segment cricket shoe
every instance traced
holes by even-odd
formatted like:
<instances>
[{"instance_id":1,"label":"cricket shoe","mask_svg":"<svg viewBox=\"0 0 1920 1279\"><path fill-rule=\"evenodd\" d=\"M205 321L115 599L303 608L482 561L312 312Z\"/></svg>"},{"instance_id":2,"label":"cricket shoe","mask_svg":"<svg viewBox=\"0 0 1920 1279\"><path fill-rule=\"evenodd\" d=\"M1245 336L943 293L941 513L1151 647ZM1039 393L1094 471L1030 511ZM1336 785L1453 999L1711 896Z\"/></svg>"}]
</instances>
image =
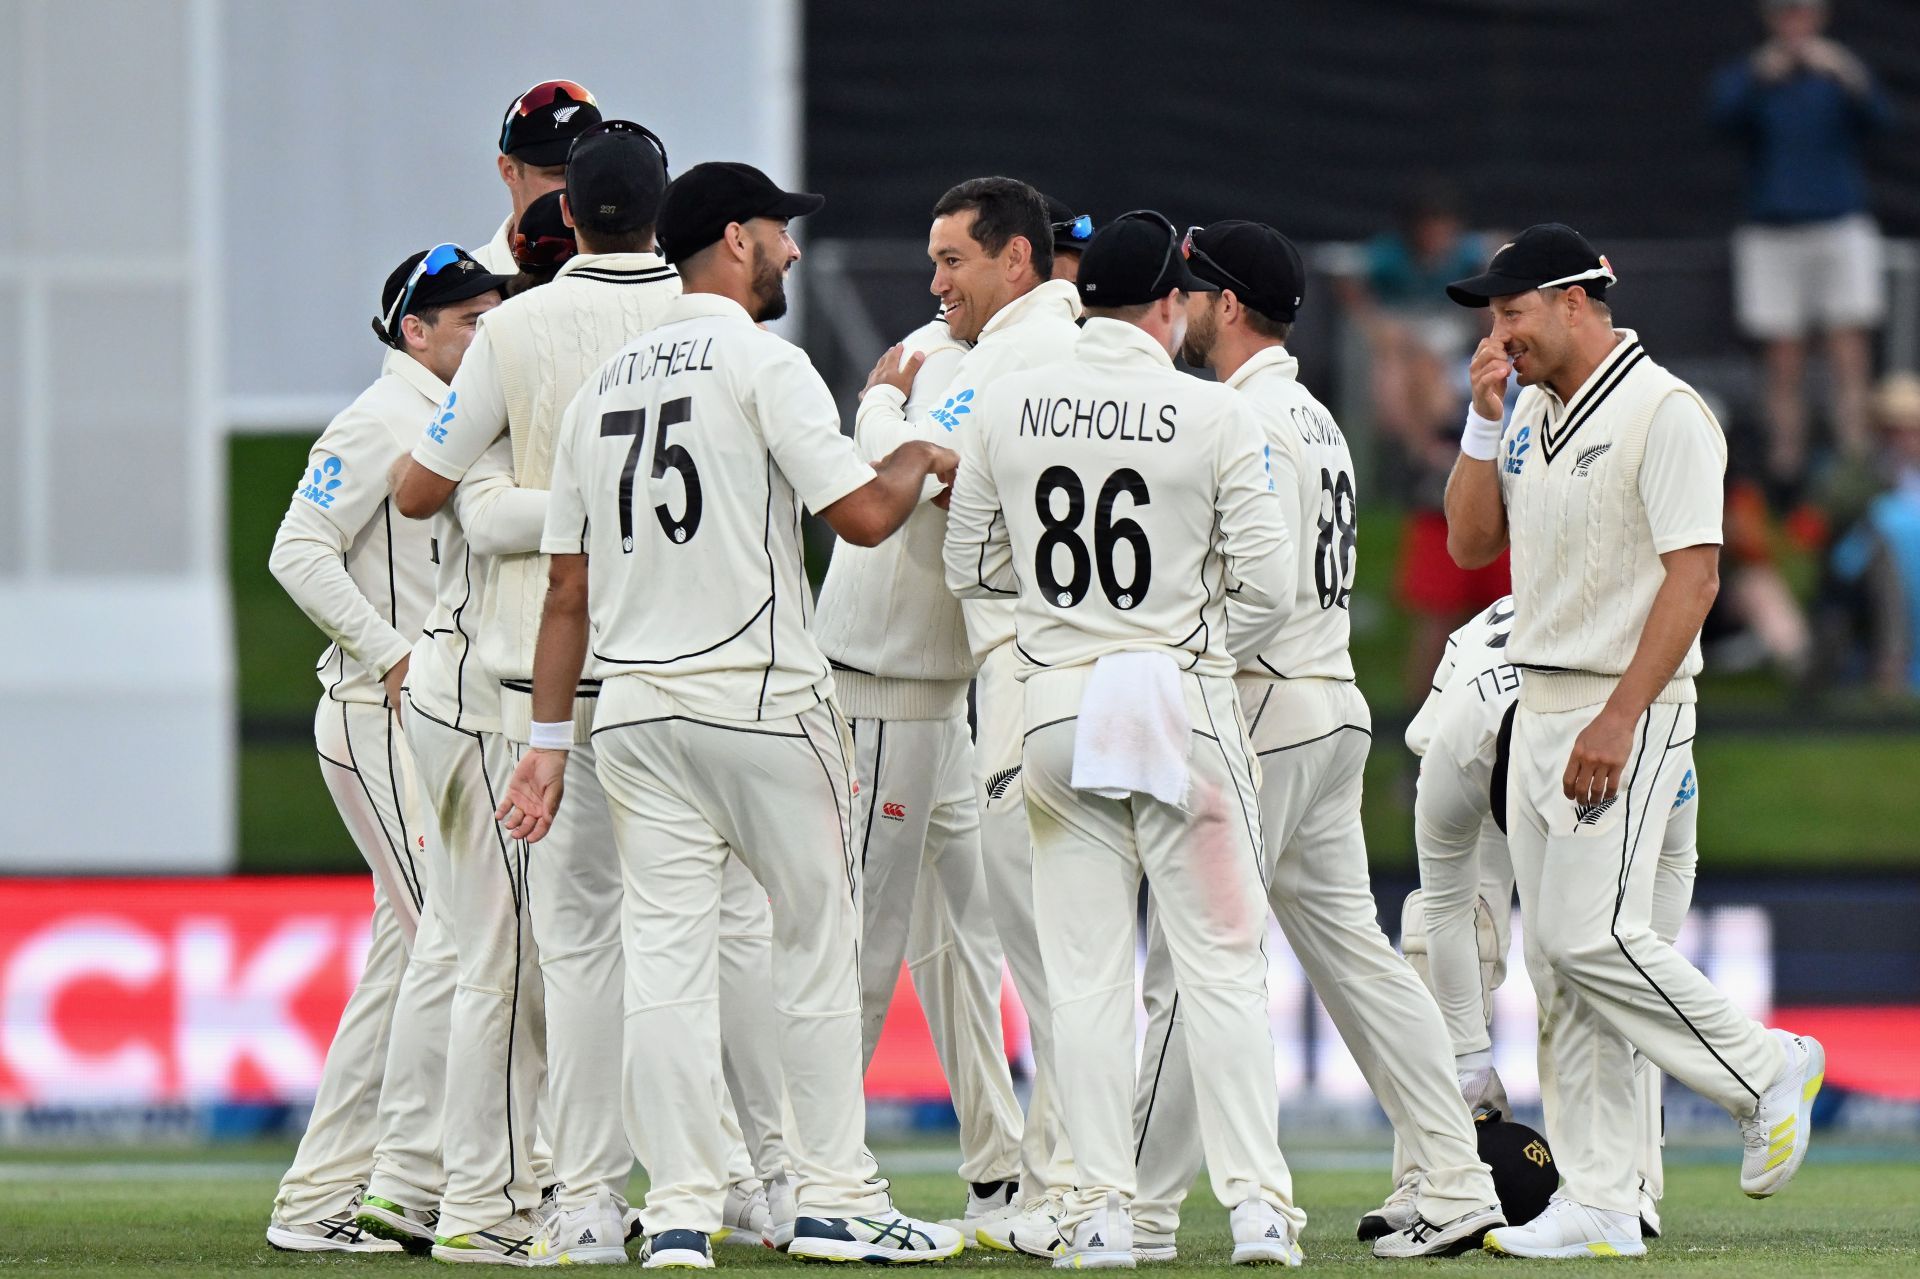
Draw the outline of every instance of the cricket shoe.
<instances>
[{"instance_id":1,"label":"cricket shoe","mask_svg":"<svg viewBox=\"0 0 1920 1279\"><path fill-rule=\"evenodd\" d=\"M1177 1243L1172 1239L1144 1239L1136 1234L1133 1251L1136 1263L1167 1263L1178 1260Z\"/></svg>"},{"instance_id":2,"label":"cricket shoe","mask_svg":"<svg viewBox=\"0 0 1920 1279\"><path fill-rule=\"evenodd\" d=\"M1057 1257L1068 1246L1059 1224L1063 1209L1062 1200L1053 1196L1042 1196L1029 1201L1020 1208L982 1221L975 1230L975 1241L985 1248L1047 1258Z\"/></svg>"},{"instance_id":3,"label":"cricket shoe","mask_svg":"<svg viewBox=\"0 0 1920 1279\"><path fill-rule=\"evenodd\" d=\"M450 1236L437 1236L431 1251L434 1260L459 1264L488 1264L526 1267L532 1265L531 1250L543 1228L543 1223L533 1210L523 1210L487 1228Z\"/></svg>"},{"instance_id":4,"label":"cricket shoe","mask_svg":"<svg viewBox=\"0 0 1920 1279\"><path fill-rule=\"evenodd\" d=\"M1661 1237L1661 1223L1659 1213L1659 1201L1650 1194L1643 1177L1639 1192L1639 1214L1642 1239L1657 1238Z\"/></svg>"},{"instance_id":5,"label":"cricket shoe","mask_svg":"<svg viewBox=\"0 0 1920 1279\"><path fill-rule=\"evenodd\" d=\"M1525 1225L1500 1227L1486 1231L1482 1245L1487 1252L1508 1256L1550 1259L1632 1257L1645 1256L1646 1248L1640 1237L1639 1223L1634 1214L1593 1208L1555 1195L1541 1214Z\"/></svg>"},{"instance_id":6,"label":"cricket shoe","mask_svg":"<svg viewBox=\"0 0 1920 1279\"><path fill-rule=\"evenodd\" d=\"M642 1254L642 1268L686 1268L709 1269L714 1267L709 1236L699 1231L688 1229L678 1229L660 1232L648 1238Z\"/></svg>"},{"instance_id":7,"label":"cricket shoe","mask_svg":"<svg viewBox=\"0 0 1920 1279\"><path fill-rule=\"evenodd\" d=\"M439 1218L438 1208L420 1209L408 1208L392 1200L376 1196L365 1196L359 1205L357 1224L369 1234L398 1243L407 1252L417 1255L427 1255L432 1247Z\"/></svg>"},{"instance_id":8,"label":"cricket shoe","mask_svg":"<svg viewBox=\"0 0 1920 1279\"><path fill-rule=\"evenodd\" d=\"M1248 1199L1235 1206L1229 1217L1234 1243L1232 1262L1238 1265L1274 1265L1297 1267L1303 1263L1302 1253L1294 1239L1292 1226L1272 1205L1262 1200Z\"/></svg>"},{"instance_id":9,"label":"cricket shoe","mask_svg":"<svg viewBox=\"0 0 1920 1279\"><path fill-rule=\"evenodd\" d=\"M1422 1176L1418 1170L1410 1170L1402 1175L1395 1189L1380 1207L1363 1216L1358 1223L1357 1238L1362 1241L1369 1241L1407 1229L1419 1219L1416 1202Z\"/></svg>"},{"instance_id":10,"label":"cricket shoe","mask_svg":"<svg viewBox=\"0 0 1920 1279\"><path fill-rule=\"evenodd\" d=\"M783 1253L787 1251L794 1236L797 1213L797 1203L792 1174L788 1173L765 1183L769 1212L768 1221L763 1231L762 1241L767 1247Z\"/></svg>"},{"instance_id":11,"label":"cricket shoe","mask_svg":"<svg viewBox=\"0 0 1920 1279\"><path fill-rule=\"evenodd\" d=\"M1825 1052L1818 1040L1776 1029L1769 1032L1781 1042L1786 1054L1786 1066L1779 1078L1760 1096L1752 1116L1740 1121L1745 1149L1741 1175L1741 1188L1748 1197L1765 1198L1778 1192L1792 1179L1805 1157L1810 1142L1812 1109L1824 1079Z\"/></svg>"},{"instance_id":12,"label":"cricket shoe","mask_svg":"<svg viewBox=\"0 0 1920 1279\"><path fill-rule=\"evenodd\" d=\"M976 1246L975 1233L984 1220L998 1218L1016 1211L1017 1182L1009 1180L969 1184L967 1202L962 1218L941 1220L941 1224L959 1231L965 1245Z\"/></svg>"},{"instance_id":13,"label":"cricket shoe","mask_svg":"<svg viewBox=\"0 0 1920 1279\"><path fill-rule=\"evenodd\" d=\"M710 1242L757 1247L764 1246L764 1237L771 1220L768 1194L764 1186L758 1183L736 1183L728 1187L722 1214L722 1229L714 1233ZM753 1185L751 1190L745 1189L748 1184Z\"/></svg>"},{"instance_id":14,"label":"cricket shoe","mask_svg":"<svg viewBox=\"0 0 1920 1279\"><path fill-rule=\"evenodd\" d=\"M591 1203L582 1208L558 1211L544 1221L530 1251L534 1266L625 1264L628 1260L625 1245L627 1228L622 1208L609 1190L602 1188Z\"/></svg>"},{"instance_id":15,"label":"cricket shoe","mask_svg":"<svg viewBox=\"0 0 1920 1279\"><path fill-rule=\"evenodd\" d=\"M890 1209L877 1215L840 1217L798 1216L787 1254L797 1260L831 1262L858 1261L887 1264L906 1264L941 1261L959 1254L964 1246L958 1231L936 1223L919 1220Z\"/></svg>"},{"instance_id":16,"label":"cricket shoe","mask_svg":"<svg viewBox=\"0 0 1920 1279\"><path fill-rule=\"evenodd\" d=\"M358 1221L359 1203L357 1199L342 1212L317 1221L288 1223L272 1218L266 1231L266 1240L276 1250L294 1252L388 1253L401 1251L401 1244L368 1231Z\"/></svg>"},{"instance_id":17,"label":"cricket shoe","mask_svg":"<svg viewBox=\"0 0 1920 1279\"><path fill-rule=\"evenodd\" d=\"M1442 1224L1435 1224L1418 1215L1408 1228L1377 1238L1372 1249L1374 1257L1385 1259L1406 1259L1422 1257L1451 1257L1481 1248L1488 1231L1508 1224L1500 1205L1495 1204L1472 1210Z\"/></svg>"},{"instance_id":18,"label":"cricket shoe","mask_svg":"<svg viewBox=\"0 0 1920 1279\"><path fill-rule=\"evenodd\" d=\"M1117 1193L1108 1191L1103 1206L1079 1224L1064 1242L1063 1250L1051 1260L1054 1268L1088 1269L1093 1268L1136 1268L1130 1210L1122 1204Z\"/></svg>"}]
</instances>

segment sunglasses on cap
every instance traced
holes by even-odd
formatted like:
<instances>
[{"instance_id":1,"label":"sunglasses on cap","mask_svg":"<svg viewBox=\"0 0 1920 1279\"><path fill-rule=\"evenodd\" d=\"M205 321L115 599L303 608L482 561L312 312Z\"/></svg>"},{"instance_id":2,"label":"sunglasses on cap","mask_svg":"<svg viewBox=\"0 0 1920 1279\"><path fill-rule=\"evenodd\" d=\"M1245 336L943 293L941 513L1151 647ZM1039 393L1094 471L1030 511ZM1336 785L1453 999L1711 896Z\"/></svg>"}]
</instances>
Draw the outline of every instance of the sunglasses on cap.
<instances>
[{"instance_id":1,"label":"sunglasses on cap","mask_svg":"<svg viewBox=\"0 0 1920 1279\"><path fill-rule=\"evenodd\" d=\"M641 137L659 153L663 168L669 167L668 155L661 139L650 129L634 122L618 119L602 120L589 128L575 139L569 149L569 159L574 150L589 139L606 134L619 133Z\"/></svg>"},{"instance_id":2,"label":"sunglasses on cap","mask_svg":"<svg viewBox=\"0 0 1920 1279\"><path fill-rule=\"evenodd\" d=\"M458 244L448 242L434 246L413 269L394 303L376 325L390 345L394 344L396 327L406 313L412 297L420 281L460 261L463 255Z\"/></svg>"},{"instance_id":3,"label":"sunglasses on cap","mask_svg":"<svg viewBox=\"0 0 1920 1279\"><path fill-rule=\"evenodd\" d=\"M573 237L561 235L542 235L530 236L516 230L511 238L511 253L517 265L524 269L529 267L550 268L563 264L578 252L577 241Z\"/></svg>"},{"instance_id":4,"label":"sunglasses on cap","mask_svg":"<svg viewBox=\"0 0 1920 1279\"><path fill-rule=\"evenodd\" d=\"M511 104L503 122L500 145L503 151L506 145L508 128L514 115L525 118L552 105L560 94L564 93L574 103L598 106L597 100L587 89L575 82L564 80L553 80L534 85Z\"/></svg>"},{"instance_id":5,"label":"sunglasses on cap","mask_svg":"<svg viewBox=\"0 0 1920 1279\"><path fill-rule=\"evenodd\" d=\"M1572 284L1603 279L1609 286L1617 282L1617 277L1605 255L1600 255L1598 267L1542 283L1536 288L1542 289L1567 286Z\"/></svg>"},{"instance_id":6,"label":"sunglasses on cap","mask_svg":"<svg viewBox=\"0 0 1920 1279\"><path fill-rule=\"evenodd\" d=\"M1236 276L1222 267L1196 244L1196 235L1205 229L1200 226L1189 226L1181 242L1181 254L1190 263L1198 263L1206 270L1209 276L1235 290L1244 305L1253 294L1253 290Z\"/></svg>"},{"instance_id":7,"label":"sunglasses on cap","mask_svg":"<svg viewBox=\"0 0 1920 1279\"><path fill-rule=\"evenodd\" d=\"M1058 241L1062 239L1082 244L1091 239L1094 233L1093 219L1087 214L1079 214L1071 219L1050 224L1050 228Z\"/></svg>"}]
</instances>

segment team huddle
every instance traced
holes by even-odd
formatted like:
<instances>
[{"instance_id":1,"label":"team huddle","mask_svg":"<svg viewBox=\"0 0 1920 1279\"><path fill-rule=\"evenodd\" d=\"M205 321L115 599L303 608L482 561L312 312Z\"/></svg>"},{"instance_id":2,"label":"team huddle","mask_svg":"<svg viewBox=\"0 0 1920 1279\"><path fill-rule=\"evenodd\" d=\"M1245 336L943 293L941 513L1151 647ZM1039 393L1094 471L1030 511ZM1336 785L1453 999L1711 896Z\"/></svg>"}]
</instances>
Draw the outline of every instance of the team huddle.
<instances>
[{"instance_id":1,"label":"team huddle","mask_svg":"<svg viewBox=\"0 0 1920 1279\"><path fill-rule=\"evenodd\" d=\"M785 313L793 221L823 206L742 163L700 163L670 178L665 143L570 81L543 81L510 104L498 143L513 210L490 245L416 252L388 276L373 329L389 349L379 379L320 435L273 548L272 571L329 638L315 731L326 783L375 876L373 940L266 1236L287 1251L425 1251L447 1263L622 1264L711 1268L715 1243L766 1245L801 1260L931 1263L980 1246L1082 1269L1175 1260L1183 1199L1203 1165L1230 1220L1234 1263L1300 1265L1304 1223L1283 1153L1263 941L1272 915L1394 1127L1396 1185L1358 1229L1378 1257L1639 1255L1660 1228L1662 1072L1725 1106L1743 1132L1742 1190L1771 1196L1799 1169L1825 1061L1819 1043L1747 1019L1672 947L1692 893L1698 788L1692 762L1699 627L1716 588L1725 446L1708 407L1611 321L1608 262L1566 226L1531 227L1449 295L1493 313L1447 502L1450 551L1469 568L1511 549L1515 591L1456 633L1407 742L1422 759L1415 818L1423 888L1406 902L1401 957L1377 925L1360 816L1371 720L1348 654L1357 524L1353 460L1334 416L1302 386L1286 343L1305 296L1305 267L1286 236L1253 220L1182 229L1147 209L1102 226L1010 177L965 180L934 203L928 245L939 315L878 358L849 434L806 353L763 327ZM959 1121L964 1207L943 1223L901 1214L865 1142L863 1081L904 963L926 1015ZM1496 1185L1486 1139L1514 1129L1488 1036L1516 888L1539 1002L1550 1198ZM1034 1077L1022 1112L999 1021L1004 968L1029 1015ZM839 537L817 603L803 563L803 509ZM1147 888L1146 1055L1136 1060L1135 961L1142 884ZM625 1200L636 1158L649 1177L643 1206Z\"/></svg>"}]
</instances>

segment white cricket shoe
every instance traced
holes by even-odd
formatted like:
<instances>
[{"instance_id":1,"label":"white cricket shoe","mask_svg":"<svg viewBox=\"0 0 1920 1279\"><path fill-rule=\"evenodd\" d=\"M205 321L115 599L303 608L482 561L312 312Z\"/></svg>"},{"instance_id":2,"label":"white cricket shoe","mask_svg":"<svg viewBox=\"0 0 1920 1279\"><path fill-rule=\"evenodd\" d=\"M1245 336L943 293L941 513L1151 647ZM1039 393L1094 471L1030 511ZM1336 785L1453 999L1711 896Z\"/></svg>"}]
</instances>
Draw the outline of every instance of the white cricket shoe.
<instances>
[{"instance_id":1,"label":"white cricket shoe","mask_svg":"<svg viewBox=\"0 0 1920 1279\"><path fill-rule=\"evenodd\" d=\"M589 1205L583 1208L556 1212L544 1222L530 1250L533 1266L626 1264L628 1260L625 1245L627 1229L622 1206L615 1201L611 1192L603 1187Z\"/></svg>"},{"instance_id":2,"label":"white cricket shoe","mask_svg":"<svg viewBox=\"0 0 1920 1279\"><path fill-rule=\"evenodd\" d=\"M1057 1257L1068 1246L1059 1225L1064 1206L1058 1197L1042 1196L1031 1200L1018 1208L982 1221L976 1228L974 1240L985 1248L1047 1258Z\"/></svg>"},{"instance_id":3,"label":"white cricket shoe","mask_svg":"<svg viewBox=\"0 0 1920 1279\"><path fill-rule=\"evenodd\" d=\"M1373 1243L1373 1256L1384 1259L1405 1259L1421 1257L1452 1257L1481 1247L1487 1231L1507 1225L1504 1213L1498 1204L1471 1210L1445 1223L1434 1224L1419 1216L1408 1228L1380 1237Z\"/></svg>"},{"instance_id":4,"label":"white cricket shoe","mask_svg":"<svg viewBox=\"0 0 1920 1279\"><path fill-rule=\"evenodd\" d=\"M1291 1225L1273 1206L1262 1200L1248 1199L1235 1206L1229 1215L1234 1243L1232 1262L1238 1265L1277 1265L1295 1267L1302 1265L1303 1255L1294 1238Z\"/></svg>"},{"instance_id":5,"label":"white cricket shoe","mask_svg":"<svg viewBox=\"0 0 1920 1279\"><path fill-rule=\"evenodd\" d=\"M1812 1106L1824 1080L1825 1050L1818 1040L1774 1028L1769 1033L1781 1041L1786 1053L1786 1065L1780 1077L1762 1094L1751 1117L1739 1121L1745 1148L1741 1176L1741 1190L1751 1198L1764 1198L1778 1192L1792 1179L1805 1157L1810 1140Z\"/></svg>"},{"instance_id":6,"label":"white cricket shoe","mask_svg":"<svg viewBox=\"0 0 1920 1279\"><path fill-rule=\"evenodd\" d=\"M1136 1268L1130 1210L1121 1202L1117 1193L1108 1191L1104 1204L1075 1228L1060 1253L1052 1257L1053 1268Z\"/></svg>"},{"instance_id":7,"label":"white cricket shoe","mask_svg":"<svg viewBox=\"0 0 1920 1279\"><path fill-rule=\"evenodd\" d=\"M787 1251L794 1235L798 1207L792 1173L788 1173L765 1183L769 1214L767 1223L763 1229L762 1240L765 1246L783 1253Z\"/></svg>"},{"instance_id":8,"label":"white cricket shoe","mask_svg":"<svg viewBox=\"0 0 1920 1279\"><path fill-rule=\"evenodd\" d=\"M1135 1232L1133 1252L1137 1263L1166 1263L1176 1261L1178 1257L1177 1241L1172 1237L1152 1236L1143 1236Z\"/></svg>"},{"instance_id":9,"label":"white cricket shoe","mask_svg":"<svg viewBox=\"0 0 1920 1279\"><path fill-rule=\"evenodd\" d=\"M399 1242L377 1236L358 1223L361 1203L357 1198L340 1213L316 1221L288 1223L272 1217L266 1231L266 1239L273 1248L280 1251L307 1252L389 1253L403 1250Z\"/></svg>"},{"instance_id":10,"label":"white cricket shoe","mask_svg":"<svg viewBox=\"0 0 1920 1279\"><path fill-rule=\"evenodd\" d=\"M943 1219L940 1224L956 1229L962 1236L964 1245L972 1246L976 1244L975 1233L982 1222L990 1219L997 1220L1003 1215L1016 1211L1017 1181L1008 1180L980 1183L969 1183L966 1205L962 1217L957 1219Z\"/></svg>"},{"instance_id":11,"label":"white cricket shoe","mask_svg":"<svg viewBox=\"0 0 1920 1279\"><path fill-rule=\"evenodd\" d=\"M960 1253L964 1245L957 1230L889 1210L872 1216L829 1217L797 1216L787 1255L802 1261L859 1262L905 1264L945 1260Z\"/></svg>"},{"instance_id":12,"label":"white cricket shoe","mask_svg":"<svg viewBox=\"0 0 1920 1279\"><path fill-rule=\"evenodd\" d=\"M1370 1241L1408 1228L1418 1220L1416 1201L1422 1178L1419 1170L1410 1170L1403 1174L1394 1190L1380 1207L1360 1218L1356 1233L1359 1240Z\"/></svg>"},{"instance_id":13,"label":"white cricket shoe","mask_svg":"<svg viewBox=\"0 0 1920 1279\"><path fill-rule=\"evenodd\" d=\"M406 1251L420 1255L430 1253L439 1219L438 1208L413 1209L386 1198L368 1195L363 1197L358 1206L357 1224L372 1235L398 1243Z\"/></svg>"},{"instance_id":14,"label":"white cricket shoe","mask_svg":"<svg viewBox=\"0 0 1920 1279\"><path fill-rule=\"evenodd\" d=\"M1634 1214L1593 1208L1555 1195L1541 1214L1525 1225L1499 1227L1486 1232L1482 1246L1489 1252L1510 1256L1536 1258L1638 1257L1646 1254L1646 1246L1640 1239L1639 1222Z\"/></svg>"},{"instance_id":15,"label":"white cricket shoe","mask_svg":"<svg viewBox=\"0 0 1920 1279\"><path fill-rule=\"evenodd\" d=\"M735 1183L728 1188L722 1214L722 1229L714 1234L711 1242L756 1247L764 1246L764 1237L772 1219L768 1193L764 1185L754 1182L750 1191L741 1183Z\"/></svg>"},{"instance_id":16,"label":"white cricket shoe","mask_svg":"<svg viewBox=\"0 0 1920 1279\"><path fill-rule=\"evenodd\" d=\"M486 1264L525 1267L532 1265L531 1250L543 1227L543 1220L533 1210L523 1210L493 1226L452 1236L437 1236L430 1254L435 1260L459 1264Z\"/></svg>"},{"instance_id":17,"label":"white cricket shoe","mask_svg":"<svg viewBox=\"0 0 1920 1279\"><path fill-rule=\"evenodd\" d=\"M699 1231L688 1229L676 1229L661 1232L648 1238L642 1252L642 1268L689 1268L714 1269L709 1236Z\"/></svg>"},{"instance_id":18,"label":"white cricket shoe","mask_svg":"<svg viewBox=\"0 0 1920 1279\"><path fill-rule=\"evenodd\" d=\"M1639 1191L1639 1213L1642 1239L1659 1238L1661 1234L1661 1222L1659 1214L1659 1201L1651 1195L1643 1177Z\"/></svg>"}]
</instances>

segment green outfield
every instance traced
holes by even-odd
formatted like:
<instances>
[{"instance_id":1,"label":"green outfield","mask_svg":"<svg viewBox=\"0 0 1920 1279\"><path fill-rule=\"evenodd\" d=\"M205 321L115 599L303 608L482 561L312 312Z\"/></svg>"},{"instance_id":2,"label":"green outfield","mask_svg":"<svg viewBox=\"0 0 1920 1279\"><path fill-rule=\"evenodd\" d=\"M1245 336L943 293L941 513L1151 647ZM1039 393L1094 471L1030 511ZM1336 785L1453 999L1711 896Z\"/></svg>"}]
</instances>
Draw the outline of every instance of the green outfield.
<instances>
[{"instance_id":1,"label":"green outfield","mask_svg":"<svg viewBox=\"0 0 1920 1279\"><path fill-rule=\"evenodd\" d=\"M1763 676L1713 677L1702 681L1709 712L1766 715L1787 726L1768 731L1704 732L1695 749L1703 787L1713 798L1701 811L1700 842L1703 861L1719 872L1801 868L1830 872L1920 867L1920 788L1894 782L1920 774L1920 732L1855 731L1833 715L1803 724L1789 719L1787 691ZM294 435L235 436L229 450L230 558L240 675L238 703L244 726L239 788L241 867L257 871L354 871L363 866L339 824L312 753L310 723L320 686L311 672L324 641L269 577L265 560L294 479L301 473L308 440ZM1361 685L1381 726L1403 724L1411 710L1401 694L1407 620L1389 605L1399 517L1390 512L1362 516L1353 651ZM1389 732L1378 734L1368 766L1366 820L1374 864L1383 869L1412 871L1411 756Z\"/></svg>"},{"instance_id":2,"label":"green outfield","mask_svg":"<svg viewBox=\"0 0 1920 1279\"><path fill-rule=\"evenodd\" d=\"M274 1252L261 1234L287 1150L255 1148L238 1157L229 1153L15 1156L0 1166L0 1268L73 1275L244 1275L278 1271L338 1274L428 1272L434 1263L406 1256L291 1255ZM1915 1228L1915 1205L1920 1203L1920 1151L1816 1146L1809 1164L1789 1189L1773 1202L1755 1203L1738 1194L1736 1166L1718 1150L1698 1162L1679 1154L1671 1163L1665 1211L1666 1238L1651 1243L1649 1259L1633 1265L1637 1275L1911 1275L1920 1272L1920 1231ZM1297 1151L1296 1192L1310 1219L1303 1243L1309 1267L1386 1267L1353 1238L1352 1224L1386 1189L1385 1154L1373 1170L1354 1170L1354 1160L1338 1152ZM947 1151L881 1151L902 1209L930 1217L951 1213L962 1190L951 1174L899 1171L948 1166ZM1153 1274L1224 1267L1230 1250L1224 1216L1203 1186L1190 1203L1179 1263L1142 1267ZM1044 1272L1040 1260L969 1251L942 1271ZM794 1264L764 1249L721 1247L716 1258L724 1269L781 1269ZM1474 1254L1457 1260L1410 1263L1421 1268L1541 1265Z\"/></svg>"}]
</instances>

